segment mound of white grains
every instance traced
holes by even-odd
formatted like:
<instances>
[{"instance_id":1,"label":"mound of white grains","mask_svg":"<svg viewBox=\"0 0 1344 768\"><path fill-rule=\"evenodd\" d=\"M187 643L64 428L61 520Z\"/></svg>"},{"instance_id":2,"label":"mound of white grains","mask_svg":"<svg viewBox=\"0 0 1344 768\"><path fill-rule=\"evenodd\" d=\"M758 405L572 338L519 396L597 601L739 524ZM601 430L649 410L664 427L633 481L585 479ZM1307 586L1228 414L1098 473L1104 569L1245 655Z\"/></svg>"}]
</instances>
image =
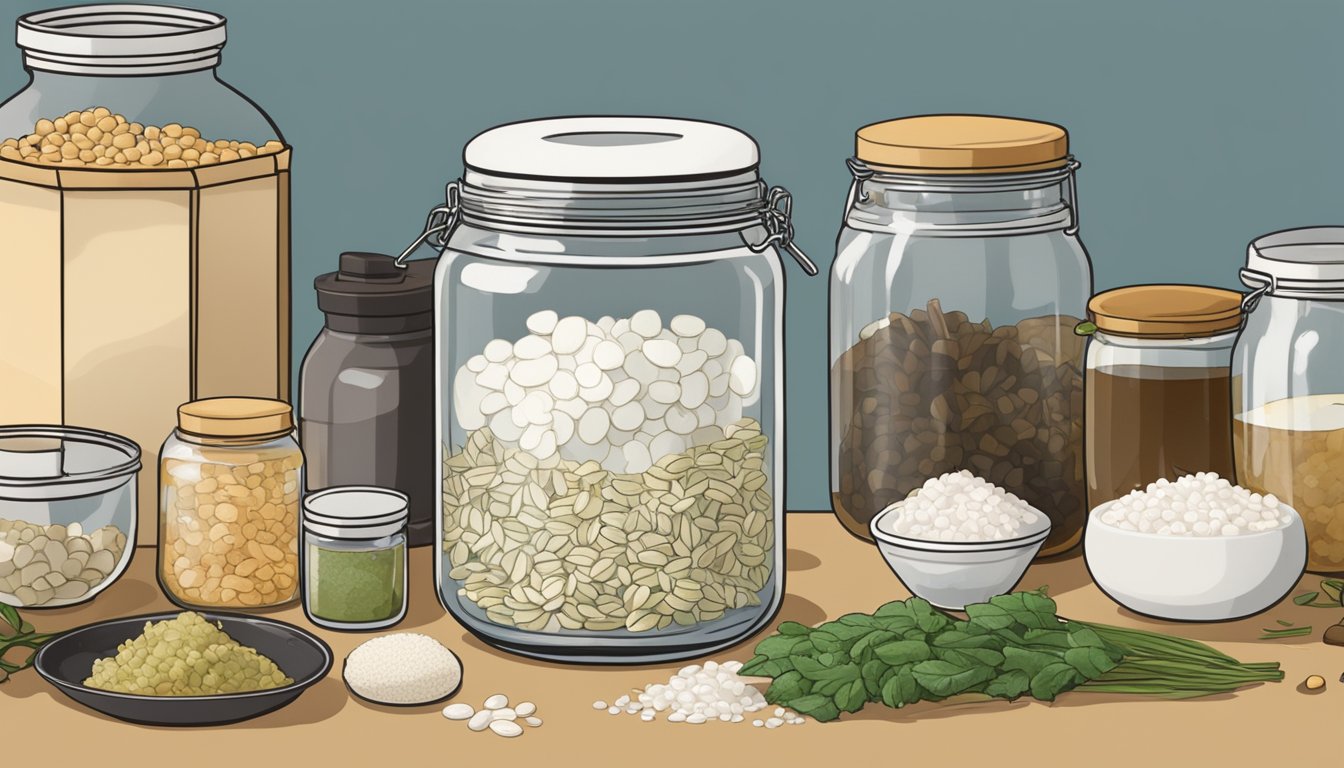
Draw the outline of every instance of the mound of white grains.
<instances>
[{"instance_id":1,"label":"mound of white grains","mask_svg":"<svg viewBox=\"0 0 1344 768\"><path fill-rule=\"evenodd\" d=\"M1121 529L1175 536L1235 536L1271 530L1287 525L1291 517L1280 510L1280 501L1272 494L1262 495L1232 484L1215 473L1202 472L1184 476L1173 482L1161 479L1114 501L1099 517L1101 522Z\"/></svg>"},{"instance_id":2,"label":"mound of white grains","mask_svg":"<svg viewBox=\"0 0 1344 768\"><path fill-rule=\"evenodd\" d=\"M880 530L893 535L931 541L995 541L1014 538L1020 535L1024 527L1037 523L1041 515L1019 497L976 476L966 470L929 479L902 502L894 513L883 517L879 523Z\"/></svg>"},{"instance_id":3,"label":"mound of white grains","mask_svg":"<svg viewBox=\"0 0 1344 768\"><path fill-rule=\"evenodd\" d=\"M431 637L416 633L396 633L373 638L354 649L347 657L343 675L346 682L355 693L368 700L380 703L400 705L429 703L443 699L458 688L462 675L461 663L450 650Z\"/></svg>"},{"instance_id":4,"label":"mound of white grains","mask_svg":"<svg viewBox=\"0 0 1344 768\"><path fill-rule=\"evenodd\" d=\"M673 723L701 724L713 720L737 723L745 720L746 715L765 709L768 705L760 691L737 674L743 665L735 660L721 664L708 660L704 665L688 665L663 684L649 684L633 698L624 694L609 705L604 701L595 701L592 708L606 711L612 715L626 714L638 715L643 722L653 721L659 712L668 712L666 720ZM778 707L771 718L753 720L753 726L775 728L785 724L802 724L805 718Z\"/></svg>"},{"instance_id":5,"label":"mound of white grains","mask_svg":"<svg viewBox=\"0 0 1344 768\"><path fill-rule=\"evenodd\" d=\"M453 720L466 720L469 729L478 732L488 729L497 735L509 738L523 735L522 723L532 727L540 727L543 723L542 719L536 715L537 707L533 702L524 701L512 706L505 694L493 694L485 699L481 710L475 710L471 705L464 703L454 703L445 707L442 713L444 717Z\"/></svg>"}]
</instances>

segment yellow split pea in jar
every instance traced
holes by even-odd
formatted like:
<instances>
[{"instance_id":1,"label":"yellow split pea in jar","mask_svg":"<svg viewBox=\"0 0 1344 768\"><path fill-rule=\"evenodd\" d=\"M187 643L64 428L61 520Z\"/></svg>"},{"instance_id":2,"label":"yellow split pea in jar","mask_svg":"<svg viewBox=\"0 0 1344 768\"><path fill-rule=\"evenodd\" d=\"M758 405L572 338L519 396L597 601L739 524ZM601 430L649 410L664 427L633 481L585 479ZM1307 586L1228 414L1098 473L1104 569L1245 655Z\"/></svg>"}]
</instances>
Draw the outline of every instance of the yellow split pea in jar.
<instances>
[{"instance_id":1,"label":"yellow split pea in jar","mask_svg":"<svg viewBox=\"0 0 1344 768\"><path fill-rule=\"evenodd\" d=\"M163 444L160 467L159 581L167 597L185 607L266 607L290 602L298 597L298 526L303 457L294 436L291 406L282 401L258 398L216 398L188 402L178 408L178 426Z\"/></svg>"}]
</instances>

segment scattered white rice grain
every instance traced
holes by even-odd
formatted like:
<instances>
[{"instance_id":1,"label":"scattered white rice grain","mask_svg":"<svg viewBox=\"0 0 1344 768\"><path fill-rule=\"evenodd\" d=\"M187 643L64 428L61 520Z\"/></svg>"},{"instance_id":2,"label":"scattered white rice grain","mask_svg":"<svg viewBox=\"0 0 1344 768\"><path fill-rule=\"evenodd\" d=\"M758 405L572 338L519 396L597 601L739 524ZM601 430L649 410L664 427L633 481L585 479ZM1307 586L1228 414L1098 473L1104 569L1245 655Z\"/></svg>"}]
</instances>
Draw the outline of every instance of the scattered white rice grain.
<instances>
[{"instance_id":1,"label":"scattered white rice grain","mask_svg":"<svg viewBox=\"0 0 1344 768\"><path fill-rule=\"evenodd\" d=\"M1230 537L1277 529L1288 524L1290 517L1281 511L1279 499L1272 494L1262 495L1232 484L1215 473L1201 472L1172 481L1161 479L1114 501L1098 518L1104 524L1125 530L1156 533L1163 536Z\"/></svg>"},{"instance_id":2,"label":"scattered white rice grain","mask_svg":"<svg viewBox=\"0 0 1344 768\"><path fill-rule=\"evenodd\" d=\"M498 710L508 706L508 698L503 694L494 694L485 699L483 706L488 709Z\"/></svg>"},{"instance_id":3,"label":"scattered white rice grain","mask_svg":"<svg viewBox=\"0 0 1344 768\"><path fill-rule=\"evenodd\" d=\"M769 729L774 729L784 725L784 720L778 717L771 717L765 721L765 727Z\"/></svg>"},{"instance_id":4,"label":"scattered white rice grain","mask_svg":"<svg viewBox=\"0 0 1344 768\"><path fill-rule=\"evenodd\" d=\"M539 717L533 716L528 716L524 720L528 726L535 727L539 727L543 724L543 720Z\"/></svg>"},{"instance_id":5,"label":"scattered white rice grain","mask_svg":"<svg viewBox=\"0 0 1344 768\"><path fill-rule=\"evenodd\" d=\"M522 726L513 721L507 720L493 720L489 725L490 730L496 734L507 738L511 738L521 736L523 732Z\"/></svg>"},{"instance_id":6,"label":"scattered white rice grain","mask_svg":"<svg viewBox=\"0 0 1344 768\"><path fill-rule=\"evenodd\" d=\"M1024 527L1035 525L1042 515L1017 496L974 475L968 469L931 478L902 501L893 513L885 515L879 523L880 530L891 535L923 540L967 542L1004 540L1020 536Z\"/></svg>"},{"instance_id":7,"label":"scattered white rice grain","mask_svg":"<svg viewBox=\"0 0 1344 768\"><path fill-rule=\"evenodd\" d=\"M765 721L760 719L756 719L751 722L754 727L762 727L765 725Z\"/></svg>"},{"instance_id":8,"label":"scattered white rice grain","mask_svg":"<svg viewBox=\"0 0 1344 768\"><path fill-rule=\"evenodd\" d=\"M505 707L499 709L493 710L493 714L494 720L499 720L512 721L517 719L516 709Z\"/></svg>"},{"instance_id":9,"label":"scattered white rice grain","mask_svg":"<svg viewBox=\"0 0 1344 768\"><path fill-rule=\"evenodd\" d=\"M621 695L610 708L602 701L594 702L594 708L616 714L622 711L631 715L638 715L643 723L655 720L660 712L668 712L666 720L671 723L703 724L712 721L733 723L744 722L747 714L764 710L769 707L760 691L737 673L743 667L741 662L731 661L720 664L709 660L702 665L690 665L681 669L665 683L651 683L633 695ZM798 715L783 708L775 708L778 718L790 722Z\"/></svg>"},{"instance_id":10,"label":"scattered white rice grain","mask_svg":"<svg viewBox=\"0 0 1344 768\"><path fill-rule=\"evenodd\" d=\"M536 706L533 702L525 701L518 704L514 709L517 715L524 718L533 715L536 711Z\"/></svg>"}]
</instances>

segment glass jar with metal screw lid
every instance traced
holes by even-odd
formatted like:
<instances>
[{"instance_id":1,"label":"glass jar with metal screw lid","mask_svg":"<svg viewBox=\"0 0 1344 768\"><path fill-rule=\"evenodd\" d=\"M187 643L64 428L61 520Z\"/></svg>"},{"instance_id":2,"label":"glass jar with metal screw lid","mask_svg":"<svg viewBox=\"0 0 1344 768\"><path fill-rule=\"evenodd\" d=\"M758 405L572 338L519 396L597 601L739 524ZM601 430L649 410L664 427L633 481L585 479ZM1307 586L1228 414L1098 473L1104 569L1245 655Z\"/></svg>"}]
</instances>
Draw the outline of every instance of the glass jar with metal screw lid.
<instances>
[{"instance_id":1,"label":"glass jar with metal screw lid","mask_svg":"<svg viewBox=\"0 0 1344 768\"><path fill-rule=\"evenodd\" d=\"M379 629L397 624L405 615L407 607L406 579L408 496L394 490L367 486L339 486L309 494L303 502L302 537L303 606L308 619L321 626L344 630Z\"/></svg>"}]
</instances>

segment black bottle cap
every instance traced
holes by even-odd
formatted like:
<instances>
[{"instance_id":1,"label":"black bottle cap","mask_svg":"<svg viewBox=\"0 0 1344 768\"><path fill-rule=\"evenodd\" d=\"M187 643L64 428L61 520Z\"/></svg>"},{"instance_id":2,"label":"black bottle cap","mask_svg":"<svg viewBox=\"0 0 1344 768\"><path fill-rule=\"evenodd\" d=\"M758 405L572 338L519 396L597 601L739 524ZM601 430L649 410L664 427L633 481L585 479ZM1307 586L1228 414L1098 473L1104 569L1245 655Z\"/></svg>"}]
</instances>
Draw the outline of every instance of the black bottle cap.
<instances>
[{"instance_id":1,"label":"black bottle cap","mask_svg":"<svg viewBox=\"0 0 1344 768\"><path fill-rule=\"evenodd\" d=\"M397 266L393 257L382 253L346 252L340 255L339 271L320 275L314 280L319 308L326 314L328 327L345 331L394 333L428 328L432 323L435 260L419 260L407 262L404 269Z\"/></svg>"}]
</instances>

